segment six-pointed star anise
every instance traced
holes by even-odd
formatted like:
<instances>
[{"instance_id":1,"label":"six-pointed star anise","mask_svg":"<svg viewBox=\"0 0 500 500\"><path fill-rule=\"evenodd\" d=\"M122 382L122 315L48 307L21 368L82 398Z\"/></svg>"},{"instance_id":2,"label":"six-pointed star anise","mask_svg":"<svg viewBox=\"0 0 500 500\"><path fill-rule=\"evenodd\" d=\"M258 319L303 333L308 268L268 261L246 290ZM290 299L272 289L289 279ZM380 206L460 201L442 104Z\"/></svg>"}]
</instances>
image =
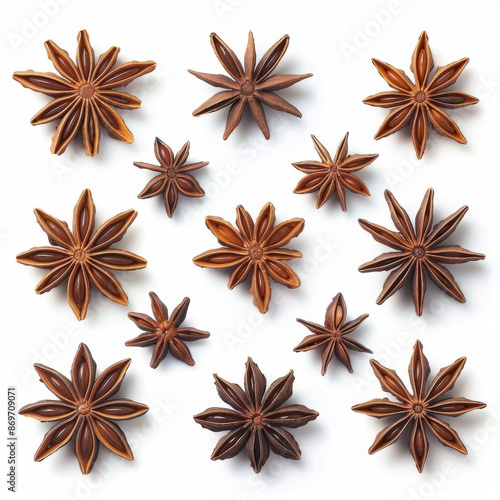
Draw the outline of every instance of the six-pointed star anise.
<instances>
[{"instance_id":1,"label":"six-pointed star anise","mask_svg":"<svg viewBox=\"0 0 500 500\"><path fill-rule=\"evenodd\" d=\"M308 174L299 181L293 193L301 194L310 193L318 191L316 208L322 207L335 192L344 213L347 209L345 194L345 188L355 193L370 197L370 192L364 183L354 173L369 165L377 158L379 154L364 155L356 154L348 156L348 132L339 145L334 158L332 159L327 149L312 135L314 146L322 161L304 161L291 164L297 169Z\"/></svg>"},{"instance_id":2,"label":"six-pointed star anise","mask_svg":"<svg viewBox=\"0 0 500 500\"><path fill-rule=\"evenodd\" d=\"M386 189L385 197L388 204L393 222L399 232L394 232L363 219L359 219L360 226L370 233L375 240L397 251L385 253L359 267L360 272L384 271L394 269L385 281L382 292L377 299L377 304L381 304L403 286L406 281L411 280L411 287L416 315L422 316L426 284L426 273L436 285L459 302L464 303L466 299L452 275L442 264L456 264L485 259L485 255L467 250L457 245L439 245L445 240L450 237L468 210L466 205L433 226L433 188L428 188L416 217L414 228L407 213L399 204L391 192Z\"/></svg>"},{"instance_id":3,"label":"six-pointed star anise","mask_svg":"<svg viewBox=\"0 0 500 500\"><path fill-rule=\"evenodd\" d=\"M363 102L368 105L386 108L394 108L388 115L375 136L377 140L392 134L412 123L412 139L417 158L421 159L424 153L429 133L429 121L438 134L448 137L462 144L467 142L460 130L444 109L454 109L475 104L479 101L476 97L457 91L442 91L456 82L469 60L465 58L442 67L438 67L431 79L430 74L433 67L433 60L426 31L421 34L412 56L410 68L415 78L415 84L411 81L404 71L376 59L371 59L379 73L394 91L381 92L366 98Z\"/></svg>"},{"instance_id":4,"label":"six-pointed star anise","mask_svg":"<svg viewBox=\"0 0 500 500\"><path fill-rule=\"evenodd\" d=\"M295 428L300 427L317 418L319 413L304 406L295 404L286 406L282 406L292 395L294 378L292 369L287 375L274 381L266 391L266 379L252 358L247 359L244 381L244 390L237 384L228 382L214 374L216 388L221 399L235 409L212 407L199 414L194 416L195 421L204 427L214 432L231 431L219 440L211 456L211 460L222 460L236 456L245 448L253 470L258 474L266 462L272 449L274 453L290 459L298 460L302 457L298 443L290 433L282 427Z\"/></svg>"},{"instance_id":5,"label":"six-pointed star anise","mask_svg":"<svg viewBox=\"0 0 500 500\"><path fill-rule=\"evenodd\" d=\"M186 142L179 152L174 156L172 149L166 144L156 137L154 149L155 155L160 165L153 165L148 163L138 162L134 162L135 166L160 173L150 180L137 198L145 199L161 195L163 196L166 211L168 216L172 217L177 205L179 193L189 197L202 197L206 194L194 177L187 173L208 165L208 162L198 162L185 165L189 155L190 143Z\"/></svg>"},{"instance_id":6,"label":"six-pointed star anise","mask_svg":"<svg viewBox=\"0 0 500 500\"><path fill-rule=\"evenodd\" d=\"M299 110L274 92L286 88L306 78L311 77L311 73L299 75L285 74L271 75L283 57L288 47L290 37L286 34L268 50L257 65L254 40L252 32L250 30L244 61L244 68L240 61L233 51L214 32L210 35L212 47L218 59L231 78L224 75L210 74L187 70L192 74L212 86L227 89L216 94L204 103L193 112L193 116L199 116L219 110L225 107L230 106L223 138L227 139L240 122L247 103L253 117L266 139L271 138L263 106L266 105L278 111L283 111L298 117L302 116Z\"/></svg>"},{"instance_id":7,"label":"six-pointed star anise","mask_svg":"<svg viewBox=\"0 0 500 500\"><path fill-rule=\"evenodd\" d=\"M149 410L148 406L128 399L109 399L118 392L131 360L127 359L116 363L108 368L96 379L96 365L87 346L82 343L77 350L71 370L71 380L55 370L40 364L34 365L40 379L59 400L44 400L25 406L19 410L20 414L37 419L42 422L58 422L46 433L42 442L35 455L35 461L41 461L65 445L74 437L75 452L82 474L89 474L98 456L99 441L112 452L129 460L133 460L133 455L125 436L118 425L114 421L127 420L141 416Z\"/></svg>"},{"instance_id":8,"label":"six-pointed star anise","mask_svg":"<svg viewBox=\"0 0 500 500\"><path fill-rule=\"evenodd\" d=\"M216 237L223 248L206 251L193 259L194 263L201 267L221 269L236 266L228 281L228 288L232 289L244 281L252 272L251 292L254 298L253 303L261 313L267 313L271 297L271 287L269 278L290 288L296 288L300 286L300 280L294 271L281 261L303 257L299 251L282 248L301 233L304 227L304 220L300 218L294 218L281 223L275 227L275 209L272 203L268 202L262 209L254 224L253 220L246 210L240 205L236 208L237 216L236 221L237 229L230 223L219 217L211 216L206 216L206 224L209 229Z\"/></svg>"},{"instance_id":9,"label":"six-pointed star anise","mask_svg":"<svg viewBox=\"0 0 500 500\"><path fill-rule=\"evenodd\" d=\"M326 311L324 326L297 318L297 321L307 327L314 334L305 337L299 345L293 349L296 352L303 352L319 348L323 348L322 362L322 375L326 374L327 368L334 354L347 368L351 374L353 371L350 360L348 349L369 353L373 352L357 341L351 338L346 336L354 331L369 315L365 314L345 324L347 310L343 295L340 293L333 298Z\"/></svg>"},{"instance_id":10,"label":"six-pointed star anise","mask_svg":"<svg viewBox=\"0 0 500 500\"><path fill-rule=\"evenodd\" d=\"M387 398L374 399L362 404L353 406L352 410L377 418L393 417L398 419L379 433L369 451L370 455L396 442L407 427L411 428L411 435L409 443L409 449L419 472L423 470L428 451L428 443L426 432L426 425L442 444L450 447L463 454L468 453L456 432L446 423L440 420L440 416L457 417L469 411L486 407L484 403L460 397L440 399L444 394L452 389L466 362L466 358L462 357L449 366L441 369L426 391L426 385L430 370L428 361L424 354L421 342L417 340L409 366L409 376L413 394L409 392L395 371L383 366L375 360L371 360L372 368L384 391L390 393L397 398L399 402L391 401Z\"/></svg>"},{"instance_id":11,"label":"six-pointed star anise","mask_svg":"<svg viewBox=\"0 0 500 500\"><path fill-rule=\"evenodd\" d=\"M82 193L74 209L73 224L73 232L71 232L66 222L61 221L39 209L35 209L35 216L42 229L48 236L51 247L36 247L17 255L16 260L22 264L42 268L51 269L34 289L39 294L47 292L60 285L64 280L68 279L67 291L68 301L77 318L81 320L85 318L91 295L91 282L95 285L101 293L113 301L123 305L129 304L127 296L117 279L107 269L122 271L135 270L146 267L147 261L141 257L128 251L109 248L121 239L138 214L132 209L115 216L104 223L94 233L95 209L90 190L86 189Z\"/></svg>"},{"instance_id":12,"label":"six-pointed star anise","mask_svg":"<svg viewBox=\"0 0 500 500\"><path fill-rule=\"evenodd\" d=\"M127 341L124 345L131 346L146 347L154 345L150 366L155 369L167 355L170 350L175 357L191 366L195 364L188 347L184 342L209 338L210 333L189 327L179 328L186 316L190 301L187 297L174 309L170 317L166 306L154 292L150 292L151 305L155 320L146 314L132 312L127 315L140 329L146 332L131 340Z\"/></svg>"},{"instance_id":13,"label":"six-pointed star anise","mask_svg":"<svg viewBox=\"0 0 500 500\"><path fill-rule=\"evenodd\" d=\"M134 138L121 117L113 108L131 110L140 108L141 100L131 94L115 91L111 89L125 86L137 78L154 70L157 64L153 61L133 61L114 67L120 50L117 46L111 48L101 55L96 64L93 50L86 30L81 30L78 35L78 44L75 64L66 51L62 49L50 39L44 43L49 57L61 77L53 73L36 72L32 70L15 72L12 77L25 87L54 98L30 120L32 125L38 125L60 120L52 141L51 152L59 155L63 153L71 141L81 132L85 155L94 156L99 153L100 125L104 126L113 138L131 144Z\"/></svg>"}]
</instances>

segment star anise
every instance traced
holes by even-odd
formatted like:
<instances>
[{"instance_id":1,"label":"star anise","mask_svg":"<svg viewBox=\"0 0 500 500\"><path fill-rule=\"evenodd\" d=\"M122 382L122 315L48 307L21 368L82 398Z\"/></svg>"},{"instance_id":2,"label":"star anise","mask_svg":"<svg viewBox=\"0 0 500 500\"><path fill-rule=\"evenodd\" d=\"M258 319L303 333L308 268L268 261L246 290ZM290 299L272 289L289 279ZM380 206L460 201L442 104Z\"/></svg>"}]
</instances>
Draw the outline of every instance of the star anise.
<instances>
[{"instance_id":1,"label":"star anise","mask_svg":"<svg viewBox=\"0 0 500 500\"><path fill-rule=\"evenodd\" d=\"M275 453L289 459L298 460L302 457L298 443L290 433L282 428L295 428L305 425L318 417L319 413L304 406L295 404L286 406L281 406L292 396L294 376L292 370L286 375L274 381L266 391L266 379L252 358L247 359L244 381L244 390L237 384L228 382L214 374L216 388L221 399L235 409L212 407L199 414L194 416L194 420L205 428L215 432L231 431L220 439L211 456L211 460L223 460L236 456L245 448L250 464L256 473L260 472L269 457L270 449Z\"/></svg>"},{"instance_id":2,"label":"star anise","mask_svg":"<svg viewBox=\"0 0 500 500\"><path fill-rule=\"evenodd\" d=\"M303 352L323 347L322 364L322 375L326 374L327 368L334 354L347 368L351 374L353 371L350 360L348 349L369 353L373 352L360 343L346 335L353 332L369 315L365 314L345 324L347 310L343 295L340 293L333 298L326 311L324 326L297 318L297 321L307 327L313 334L306 337L303 340L298 346L294 348L294 352Z\"/></svg>"},{"instance_id":3,"label":"star anise","mask_svg":"<svg viewBox=\"0 0 500 500\"><path fill-rule=\"evenodd\" d=\"M231 78L224 75L210 74L187 70L192 74L212 86L227 89L217 93L193 112L193 116L199 116L219 110L230 105L223 140L227 139L240 122L247 103L253 117L266 139L271 138L264 110L263 104L273 109L291 114L300 118L302 116L299 110L274 92L287 88L304 79L311 77L311 73L299 75L284 74L271 76L287 50L289 42L289 36L285 35L268 50L257 65L254 40L252 32L250 30L244 61L244 68L235 53L214 32L210 35L212 47L219 61Z\"/></svg>"},{"instance_id":4,"label":"star anise","mask_svg":"<svg viewBox=\"0 0 500 500\"><path fill-rule=\"evenodd\" d=\"M476 104L478 99L465 93L454 91L442 91L456 82L469 60L465 58L442 67L438 67L431 79L430 74L433 67L433 59L425 30L420 36L412 56L410 68L415 78L415 84L411 81L404 71L376 59L371 59L379 73L394 91L381 92L366 98L363 102L370 105L385 108L394 108L386 117L376 135L375 139L386 137L402 129L411 122L413 145L417 156L420 160L424 153L429 133L429 121L438 134L448 137L462 144L467 142L460 130L444 109L454 109Z\"/></svg>"},{"instance_id":5,"label":"star anise","mask_svg":"<svg viewBox=\"0 0 500 500\"><path fill-rule=\"evenodd\" d=\"M114 67L120 49L112 46L108 51L101 55L96 64L93 50L86 30L81 30L78 35L78 43L75 64L66 51L62 49L50 39L44 43L49 57L61 77L53 73L36 72L32 70L15 72L12 77L25 87L53 98L53 100L38 112L31 120L32 126L60 120L50 148L51 152L59 155L63 153L71 141L81 132L86 156L95 156L99 153L100 125L104 126L112 138L128 143L133 143L134 137L119 114L113 108L131 110L140 108L141 100L131 94L115 91L111 89L125 86L137 78L154 70L157 64L153 61L138 62L133 61Z\"/></svg>"},{"instance_id":6,"label":"star anise","mask_svg":"<svg viewBox=\"0 0 500 500\"><path fill-rule=\"evenodd\" d=\"M146 347L155 345L150 366L156 369L166 356L170 350L173 356L191 366L195 364L188 347L184 342L209 338L210 333L189 327L179 328L186 316L190 301L187 297L174 309L170 317L166 306L154 292L150 292L151 306L155 320L146 314L132 312L127 315L140 329L146 332L131 340L127 341L124 345L131 346Z\"/></svg>"},{"instance_id":7,"label":"star anise","mask_svg":"<svg viewBox=\"0 0 500 500\"><path fill-rule=\"evenodd\" d=\"M228 288L232 289L246 280L251 272L252 278L250 290L254 298L253 303L261 313L267 313L271 297L271 287L269 278L290 288L296 288L300 286L300 280L294 271L281 261L303 257L299 251L282 248L301 233L304 227L304 218L294 218L281 223L275 227L275 209L273 204L268 202L262 209L254 224L253 220L243 206L239 205L236 210L237 216L236 221L237 229L230 223L219 217L211 216L206 216L206 225L224 248L209 250L195 257L192 262L201 267L219 269L238 266L229 277Z\"/></svg>"},{"instance_id":8,"label":"star anise","mask_svg":"<svg viewBox=\"0 0 500 500\"><path fill-rule=\"evenodd\" d=\"M377 158L379 154L364 155L356 154L348 156L348 132L339 145L333 161L328 151L317 139L314 135L311 136L316 150L322 161L304 161L291 164L297 169L308 174L299 181L293 193L301 194L310 193L318 191L316 208L323 206L335 192L343 211L347 211L345 193L345 188L355 193L370 197L370 192L364 183L354 173L369 165Z\"/></svg>"},{"instance_id":9,"label":"star anise","mask_svg":"<svg viewBox=\"0 0 500 500\"><path fill-rule=\"evenodd\" d=\"M35 289L36 293L41 294L49 291L58 286L68 277L67 295L69 304L79 321L85 318L91 295L91 282L95 285L101 293L113 301L123 305L129 304L127 296L117 279L106 269L126 271L146 268L147 262L144 258L127 251L109 247L121 239L138 214L132 209L115 216L104 223L94 233L95 207L90 190L86 189L82 193L74 209L73 224L73 233L69 228L67 223L59 220L39 209L35 209L35 216L42 229L48 236L51 247L35 247L25 252L18 254L16 258L19 263L34 267L51 269L39 283Z\"/></svg>"},{"instance_id":10,"label":"star anise","mask_svg":"<svg viewBox=\"0 0 500 500\"><path fill-rule=\"evenodd\" d=\"M172 149L166 144L156 137L154 151L157 159L160 165L153 165L148 163L138 162L134 162L135 166L160 173L150 180L138 196L141 200L161 195L163 196L166 211L168 216L172 218L177 205L179 193L189 197L203 197L205 193L198 183L195 178L187 173L208 165L208 162L198 162L185 165L189 155L190 143L186 142L179 152L174 156Z\"/></svg>"},{"instance_id":11,"label":"star anise","mask_svg":"<svg viewBox=\"0 0 500 500\"><path fill-rule=\"evenodd\" d=\"M108 368L96 379L96 365L87 346L82 343L77 350L71 370L71 381L59 372L40 364L33 364L44 385L61 401L51 400L44 400L25 406L19 410L20 414L45 422L58 422L46 433L42 442L35 455L35 461L41 461L65 445L74 437L75 453L82 473L87 474L91 471L99 453L99 441L112 452L129 460L133 460L133 455L125 436L118 425L113 421L128 420L141 416L149 410L148 406L128 399L109 399L118 392L131 360L127 359L116 363Z\"/></svg>"},{"instance_id":12,"label":"star anise","mask_svg":"<svg viewBox=\"0 0 500 500\"><path fill-rule=\"evenodd\" d=\"M440 419L441 416L456 417L473 410L485 408L486 404L461 397L455 397L444 399L438 399L452 389L466 362L466 358L462 357L450 365L441 369L426 392L427 379L430 373L429 363L424 354L421 342L417 340L409 366L409 376L413 394L409 392L395 371L383 366L375 360L371 360L371 365L383 391L391 393L399 402L391 401L387 398L371 400L365 403L353 406L352 410L377 418L394 417L398 420L384 428L377 436L368 453L372 454L396 442L408 426L412 430L409 445L409 449L419 472L423 470L428 451L428 443L426 432L426 426L443 445L450 447L463 454L468 453L455 430Z\"/></svg>"},{"instance_id":13,"label":"star anise","mask_svg":"<svg viewBox=\"0 0 500 500\"><path fill-rule=\"evenodd\" d=\"M464 303L466 299L452 275L442 264L457 264L484 259L485 255L467 250L457 245L438 245L450 237L468 210L467 206L462 207L454 213L433 226L433 205L434 189L428 188L416 217L414 228L406 211L402 208L389 190L385 190L385 197L390 210L392 221L399 232L394 232L363 219L359 219L360 226L370 233L375 240L397 251L385 253L359 267L360 272L384 271L394 269L385 281L382 292L377 299L377 304L381 304L403 286L406 281L411 280L411 287L415 310L418 316L422 316L426 285L426 273L436 285L459 302Z\"/></svg>"}]
</instances>

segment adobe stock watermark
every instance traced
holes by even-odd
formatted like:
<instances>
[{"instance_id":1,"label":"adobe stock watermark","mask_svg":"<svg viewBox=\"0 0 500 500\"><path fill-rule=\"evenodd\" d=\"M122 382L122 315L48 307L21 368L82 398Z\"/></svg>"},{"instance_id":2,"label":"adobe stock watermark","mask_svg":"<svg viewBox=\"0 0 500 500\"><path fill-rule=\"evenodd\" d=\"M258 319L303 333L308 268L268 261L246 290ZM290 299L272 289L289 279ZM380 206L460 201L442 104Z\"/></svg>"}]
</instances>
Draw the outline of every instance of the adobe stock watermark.
<instances>
[{"instance_id":1,"label":"adobe stock watermark","mask_svg":"<svg viewBox=\"0 0 500 500\"><path fill-rule=\"evenodd\" d=\"M245 2L245 0L214 0L212 3L212 7L220 20L224 20L227 15L233 13L239 6Z\"/></svg>"}]
</instances>

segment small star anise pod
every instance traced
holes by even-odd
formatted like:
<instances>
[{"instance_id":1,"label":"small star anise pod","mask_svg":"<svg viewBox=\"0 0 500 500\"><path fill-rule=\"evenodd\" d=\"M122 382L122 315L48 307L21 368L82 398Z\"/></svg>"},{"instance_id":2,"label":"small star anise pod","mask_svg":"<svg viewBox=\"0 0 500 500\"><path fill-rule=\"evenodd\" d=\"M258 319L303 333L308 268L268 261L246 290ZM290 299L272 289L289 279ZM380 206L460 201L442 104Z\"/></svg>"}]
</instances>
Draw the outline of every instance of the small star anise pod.
<instances>
[{"instance_id":1,"label":"small star anise pod","mask_svg":"<svg viewBox=\"0 0 500 500\"><path fill-rule=\"evenodd\" d=\"M155 320L146 314L132 312L127 315L140 329L146 332L131 340L127 341L124 345L131 346L146 347L155 345L150 365L153 369L158 367L170 350L173 356L191 366L195 364L188 347L184 342L209 338L210 333L189 327L179 328L185 320L190 301L187 297L174 309L170 317L166 306L154 292L150 292L151 306Z\"/></svg>"},{"instance_id":2,"label":"small star anise pod","mask_svg":"<svg viewBox=\"0 0 500 500\"><path fill-rule=\"evenodd\" d=\"M370 197L370 192L364 183L354 173L369 165L377 158L379 154L364 155L356 154L348 156L348 131L339 145L333 161L328 151L317 139L314 135L311 136L316 150L322 161L304 161L291 164L297 169L308 174L299 181L293 193L301 194L310 193L318 191L316 208L323 206L335 192L343 212L347 210L345 194L345 188L355 193Z\"/></svg>"},{"instance_id":3,"label":"small star anise pod","mask_svg":"<svg viewBox=\"0 0 500 500\"><path fill-rule=\"evenodd\" d=\"M461 397L455 397L444 399L438 399L452 389L466 362L466 358L462 357L450 365L440 370L426 391L427 380L430 373L429 363L424 354L421 342L417 340L409 366L409 376L413 394L409 392L395 371L383 366L375 360L371 360L371 365L383 391L391 393L399 402L391 401L387 398L371 400L365 403L353 406L352 410L377 418L393 417L398 420L383 429L377 436L368 453L372 454L396 442L407 427L411 428L411 435L409 443L409 449L419 472L423 470L428 451L428 443L426 432L426 426L443 445L450 447L465 455L467 451L456 432L446 423L440 420L441 416L456 417L473 410L485 408L486 404Z\"/></svg>"},{"instance_id":4,"label":"small star anise pod","mask_svg":"<svg viewBox=\"0 0 500 500\"><path fill-rule=\"evenodd\" d=\"M158 138L156 138L154 149L155 155L160 165L153 165L148 163L138 162L134 162L135 166L160 173L150 180L138 196L141 200L161 195L163 196L165 207L168 217L172 218L177 205L179 193L189 197L203 197L205 193L198 183L195 178L187 173L206 166L209 162L200 162L184 165L189 155L190 143L186 142L180 151L174 156L172 149Z\"/></svg>"},{"instance_id":5,"label":"small star anise pod","mask_svg":"<svg viewBox=\"0 0 500 500\"><path fill-rule=\"evenodd\" d=\"M360 343L353 339L346 336L354 331L369 315L365 313L352 321L345 323L347 310L343 295L340 293L333 298L326 311L324 326L297 318L297 321L307 327L313 334L306 337L303 340L298 346L294 348L294 352L303 352L323 347L322 364L322 375L326 374L327 368L334 354L347 368L351 374L353 371L350 360L348 349L369 353L373 352Z\"/></svg>"},{"instance_id":6,"label":"small star anise pod","mask_svg":"<svg viewBox=\"0 0 500 500\"><path fill-rule=\"evenodd\" d=\"M287 265L280 262L302 257L302 252L282 248L301 233L304 227L304 218L294 218L275 226L275 209L273 204L268 202L262 209L254 224L253 220L243 206L239 205L236 210L237 216L236 221L237 229L230 223L219 217L211 216L206 216L206 225L224 248L209 250L195 257L192 262L201 267L219 269L237 266L228 279L228 288L232 289L246 280L251 272L252 278L250 290L254 298L253 303L261 313L267 313L271 297L271 286L269 278L290 288L296 288L300 286L300 280L294 271Z\"/></svg>"},{"instance_id":7,"label":"small star anise pod","mask_svg":"<svg viewBox=\"0 0 500 500\"><path fill-rule=\"evenodd\" d=\"M71 380L55 370L40 364L33 364L44 385L61 401L51 400L44 400L25 406L19 410L19 414L37 419L41 422L58 422L46 433L42 442L35 455L35 461L41 461L65 445L74 437L75 451L82 474L88 474L92 469L99 453L99 441L112 452L129 460L134 460L133 455L125 436L118 425L113 421L128 420L141 416L149 410L148 406L128 399L109 399L118 392L131 360L127 359L116 363L108 368L96 379L96 365L87 346L82 343L77 350L71 370Z\"/></svg>"},{"instance_id":8,"label":"small star anise pod","mask_svg":"<svg viewBox=\"0 0 500 500\"><path fill-rule=\"evenodd\" d=\"M210 35L212 47L218 59L231 78L224 75L210 74L187 70L192 74L212 86L227 89L214 95L193 112L193 116L200 116L230 106L223 140L227 139L240 122L247 103L253 117L266 139L271 138L264 110L263 104L273 109L291 114L300 118L302 116L299 110L274 92L287 88L303 79L311 77L311 73L299 75L284 74L271 76L287 50L289 42L289 36L285 35L268 50L257 65L254 40L252 32L250 30L244 61L244 68L236 55L222 40L215 32Z\"/></svg>"},{"instance_id":9,"label":"small star anise pod","mask_svg":"<svg viewBox=\"0 0 500 500\"><path fill-rule=\"evenodd\" d=\"M141 100L130 94L116 91L111 89L125 86L137 78L154 70L157 64L153 61L138 62L133 61L114 67L120 50L117 46L111 48L101 55L96 64L93 50L86 30L81 30L78 35L78 44L75 64L66 51L62 49L50 39L44 43L49 57L61 77L51 72L44 73L31 70L15 72L12 77L25 87L53 98L53 100L38 112L31 120L32 126L60 120L50 148L51 152L58 155L62 154L73 139L81 132L86 156L95 156L99 153L100 125L104 126L112 138L128 143L133 143L134 137L119 114L113 108L129 110L138 109L141 104Z\"/></svg>"},{"instance_id":10,"label":"small star anise pod","mask_svg":"<svg viewBox=\"0 0 500 500\"><path fill-rule=\"evenodd\" d=\"M35 209L35 216L42 229L48 236L51 247L35 247L16 256L17 262L34 267L51 269L39 283L35 289L36 293L43 294L58 286L67 278L68 282L67 288L68 302L79 321L85 318L91 297L91 282L95 285L101 293L113 301L123 305L128 305L128 298L117 279L107 269L125 271L141 269L146 267L147 261L143 258L128 251L109 248L115 243L121 240L137 215L136 210L128 210L117 215L105 222L94 233L95 207L90 190L86 189L82 193L74 209L73 224L73 233L69 228L67 223L59 220L39 209Z\"/></svg>"},{"instance_id":11,"label":"small star anise pod","mask_svg":"<svg viewBox=\"0 0 500 500\"><path fill-rule=\"evenodd\" d=\"M433 59L425 30L420 36L412 56L410 68L415 78L414 84L403 71L376 59L371 59L379 73L394 91L381 92L366 98L363 102L368 105L385 108L394 108L388 115L375 136L377 140L388 136L398 131L412 123L412 139L417 158L421 159L424 153L429 133L429 121L438 134L448 137L462 144L467 142L460 130L444 109L454 109L476 104L478 99L465 93L454 91L442 91L456 82L469 60L465 58L442 67L438 67L431 79L430 74L433 67Z\"/></svg>"},{"instance_id":12,"label":"small star anise pod","mask_svg":"<svg viewBox=\"0 0 500 500\"><path fill-rule=\"evenodd\" d=\"M433 282L446 293L461 303L465 303L466 299L452 275L442 264L457 264L484 259L485 255L467 250L457 245L441 245L439 244L450 237L468 210L466 205L433 226L433 205L434 189L428 188L416 217L414 228L406 211L402 208L389 190L385 190L385 197L390 210L392 221L399 232L394 232L363 219L359 219L360 226L370 233L375 240L397 251L385 253L359 267L359 272L368 272L393 270L385 281L382 292L377 299L377 304L381 304L401 288L410 279L415 311L418 316L422 316L426 285L426 273Z\"/></svg>"},{"instance_id":13,"label":"small star anise pod","mask_svg":"<svg viewBox=\"0 0 500 500\"><path fill-rule=\"evenodd\" d=\"M275 453L289 459L300 460L301 452L297 440L282 427L295 428L300 427L317 418L319 413L304 406L295 404L287 406L281 406L292 396L294 376L292 370L286 375L274 381L266 391L266 379L252 358L247 359L244 381L244 390L237 384L228 382L214 374L216 388L221 399L235 409L212 407L199 414L194 416L194 420L205 428L215 432L231 431L219 440L211 456L211 460L223 460L236 456L245 448L250 464L256 473L260 472L269 457L270 449Z\"/></svg>"}]
</instances>

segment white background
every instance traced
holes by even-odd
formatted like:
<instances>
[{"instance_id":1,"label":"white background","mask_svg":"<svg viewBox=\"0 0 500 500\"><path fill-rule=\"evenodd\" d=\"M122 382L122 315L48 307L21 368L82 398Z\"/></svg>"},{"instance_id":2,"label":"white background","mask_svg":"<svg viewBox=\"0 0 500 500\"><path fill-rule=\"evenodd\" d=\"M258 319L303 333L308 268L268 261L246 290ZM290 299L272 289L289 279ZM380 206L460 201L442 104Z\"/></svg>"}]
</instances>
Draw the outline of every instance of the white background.
<instances>
[{"instance_id":1,"label":"white background","mask_svg":"<svg viewBox=\"0 0 500 500\"><path fill-rule=\"evenodd\" d=\"M145 417L122 423L136 458L132 463L113 455L103 447L91 475L82 477L70 444L39 464L31 459L49 426L23 417L18 418L19 499L136 498L146 496L240 500L296 499L317 496L405 500L463 498L469 494L484 495L497 483L500 412L497 311L498 249L491 234L498 230L497 148L500 75L498 18L500 11L497 2L368 0L353 2L218 0L182 2L32 0L5 4L2 19L2 175L0 185L1 220L2 395L10 384L17 387L19 406L52 396L37 379L31 363L42 362L68 375L78 343L86 342L101 370L126 356L133 359L120 394L151 406ZM322 378L319 352L295 354L292 350L309 331L295 321L296 316L320 323L330 299L340 291L345 295L349 320L368 312L370 316L354 337L374 350L374 358L397 370L405 383L413 344L420 338L434 374L464 354L469 360L452 394L486 402L488 407L451 421L470 451L465 457L430 438L430 450L423 474L418 474L404 439L371 457L366 452L385 422L351 412L352 405L385 395L371 373L368 354L352 353L353 376L336 359ZM118 62L154 59L158 64L156 71L132 83L126 90L144 101L140 110L121 113L136 138L132 146L113 140L104 131L98 157L86 158L78 140L61 157L49 153L54 125L32 127L28 120L50 99L21 87L10 78L14 70L54 71L42 44L49 37L75 57L77 32L86 28L97 56L114 44L122 48ZM118 274L131 302L126 308L94 294L87 318L79 324L66 302L64 286L40 297L32 291L44 272L15 263L15 254L47 242L32 213L35 206L71 222L73 207L84 187L92 189L99 224L124 209L135 208L140 214L118 246L147 257L147 270ZM429 283L423 317L416 318L408 289L379 306L374 303L385 278L384 273L361 275L356 267L386 250L357 225L359 216L392 228L382 190L390 188L413 218L427 187L435 187L435 221L468 203L470 210L449 242L486 254L487 260L453 267L452 271L467 297L466 305L453 301ZM302 449L302 461L295 462L272 455L261 474L255 476L245 456L213 463L209 457L220 435L204 430L192 420L192 415L220 402L213 384L212 373L242 384L245 360L250 354L271 381L293 368L296 376L293 400L318 410L319 419L293 432ZM455 88L481 98L478 105L452 113L469 143L465 147L432 132L423 160L416 160L409 130L377 142L372 139L387 111L363 105L363 97L389 89L369 60L374 56L409 72L410 56L423 29L428 33L436 67L467 56L471 60ZM275 203L278 222L298 215L306 220L304 233L288 247L303 251L304 259L292 262L303 283L296 291L274 284L271 308L264 317L253 307L248 282L231 291L226 288L228 272L196 268L191 257L218 245L203 223L208 214L234 221L236 204L242 203L254 217L267 200ZM226 111L198 118L190 113L215 91L186 71L223 72L211 48L208 35L214 30L243 58L249 28L254 32L258 58L286 32L292 40L277 73L315 73L312 77L280 93L303 112L303 119L268 112L272 140L266 141L248 116L226 142L222 140ZM343 213L335 199L316 211L315 196L291 193L302 175L290 162L317 159L309 134L313 133L333 152L346 131L350 132L349 153L379 153L379 159L359 174L371 190L372 197L348 196L348 213ZM169 356L156 371L148 367L152 349L127 348L123 343L140 332L126 316L129 311L150 313L148 291L156 291L171 309L187 295L192 299L185 325L211 331L211 339L190 344L197 365L191 368ZM133 161L155 162L152 146L157 135L176 151L190 139L192 161L210 161L209 166L194 173L208 195L201 199L181 198L173 221L167 218L160 199L136 199L152 173L134 168ZM1 445L1 470L6 471L6 448Z\"/></svg>"}]
</instances>

